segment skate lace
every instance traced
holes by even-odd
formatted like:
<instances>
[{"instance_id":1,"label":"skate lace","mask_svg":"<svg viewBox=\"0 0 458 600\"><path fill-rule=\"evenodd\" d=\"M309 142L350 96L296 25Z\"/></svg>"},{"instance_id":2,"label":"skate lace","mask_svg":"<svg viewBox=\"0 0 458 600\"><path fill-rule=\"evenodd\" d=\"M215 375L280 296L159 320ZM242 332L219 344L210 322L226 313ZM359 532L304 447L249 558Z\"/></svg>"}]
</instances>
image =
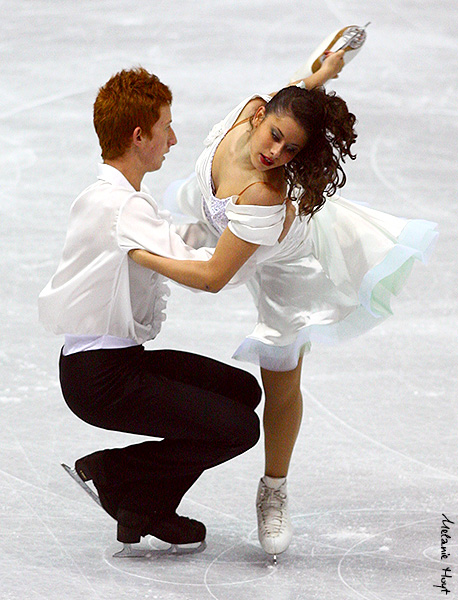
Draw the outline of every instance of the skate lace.
<instances>
[{"instance_id":1,"label":"skate lace","mask_svg":"<svg viewBox=\"0 0 458 600\"><path fill-rule=\"evenodd\" d=\"M258 506L263 526L266 532L270 535L278 533L286 526L286 494L276 489L265 488L261 490Z\"/></svg>"}]
</instances>

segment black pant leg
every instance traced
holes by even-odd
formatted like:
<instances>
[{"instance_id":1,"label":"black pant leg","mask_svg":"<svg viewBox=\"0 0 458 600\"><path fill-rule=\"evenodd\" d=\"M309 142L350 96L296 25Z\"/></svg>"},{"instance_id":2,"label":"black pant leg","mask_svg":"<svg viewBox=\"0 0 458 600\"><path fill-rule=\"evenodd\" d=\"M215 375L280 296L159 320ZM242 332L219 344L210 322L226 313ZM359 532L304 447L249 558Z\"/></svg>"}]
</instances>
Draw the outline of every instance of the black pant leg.
<instances>
[{"instance_id":1,"label":"black pant leg","mask_svg":"<svg viewBox=\"0 0 458 600\"><path fill-rule=\"evenodd\" d=\"M157 466L169 465L166 471L173 474L173 487L176 507L184 494L205 469L225 461L245 451L255 444L259 436L258 417L253 413L261 398L261 390L255 378L247 372L212 359L191 353L171 350L145 351L143 358L143 371L148 384L145 401L151 394L151 381L160 387L165 377L167 389L162 392L162 398L169 396L170 404L181 418L171 420L175 431L168 435L166 431L160 432L165 438L159 446L155 443L138 444L110 454L117 469L120 462L124 465L123 472L137 471L136 481L140 479L146 466L149 474L156 473L153 484L156 490L156 497L161 497L162 485L167 491L167 498L171 497L170 480L163 481L158 475ZM144 488L145 494L132 493L123 500L123 507L128 503L132 507L148 498L149 481L137 485L135 489ZM141 401L136 390L137 405L143 408L145 403ZM186 428L183 434L179 434L179 422ZM178 395L170 387L173 383L178 385Z\"/></svg>"},{"instance_id":2,"label":"black pant leg","mask_svg":"<svg viewBox=\"0 0 458 600\"><path fill-rule=\"evenodd\" d=\"M111 493L117 495L118 505L141 512L149 512L168 501L175 508L186 491L205 469L223 462L245 451L256 443L259 436L259 421L253 409L259 403L261 392L255 378L243 371L198 355L174 351L145 351L141 348L122 350L106 350L85 352L61 358L60 366L62 389L67 403L75 413L89 423L104 428L164 438L161 442L153 441L104 452L104 460Z\"/></svg>"},{"instance_id":3,"label":"black pant leg","mask_svg":"<svg viewBox=\"0 0 458 600\"><path fill-rule=\"evenodd\" d=\"M151 351L145 350L144 355L144 369L153 374L165 377L171 380L199 387L202 390L213 392L242 403L253 410L259 405L262 393L261 389L255 377L243 370L208 357L188 352L176 350L157 350Z\"/></svg>"}]
</instances>

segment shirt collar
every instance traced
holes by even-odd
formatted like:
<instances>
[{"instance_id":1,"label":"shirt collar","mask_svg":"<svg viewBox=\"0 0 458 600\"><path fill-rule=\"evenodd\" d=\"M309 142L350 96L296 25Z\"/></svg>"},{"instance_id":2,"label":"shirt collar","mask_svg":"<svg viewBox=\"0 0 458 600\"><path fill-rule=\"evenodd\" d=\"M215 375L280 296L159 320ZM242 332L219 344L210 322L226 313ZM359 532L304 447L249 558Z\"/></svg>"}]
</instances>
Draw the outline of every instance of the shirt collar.
<instances>
[{"instance_id":1,"label":"shirt collar","mask_svg":"<svg viewBox=\"0 0 458 600\"><path fill-rule=\"evenodd\" d=\"M98 179L105 181L113 185L121 187L134 192L136 191L135 189L126 178L119 170L112 166L101 162L98 166ZM140 188L143 189L143 184Z\"/></svg>"}]
</instances>

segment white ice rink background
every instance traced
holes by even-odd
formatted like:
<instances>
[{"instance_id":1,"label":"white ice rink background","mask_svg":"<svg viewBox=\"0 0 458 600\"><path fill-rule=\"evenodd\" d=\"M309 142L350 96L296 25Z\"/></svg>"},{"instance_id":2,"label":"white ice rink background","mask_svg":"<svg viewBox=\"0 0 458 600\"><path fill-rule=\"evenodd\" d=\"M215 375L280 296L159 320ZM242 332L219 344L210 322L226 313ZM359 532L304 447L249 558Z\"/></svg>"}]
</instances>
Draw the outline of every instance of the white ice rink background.
<instances>
[{"instance_id":1,"label":"white ice rink background","mask_svg":"<svg viewBox=\"0 0 458 600\"><path fill-rule=\"evenodd\" d=\"M361 600L431 600L458 597L457 242L458 5L455 0L337 0L311 1L162 0L4 0L0 2L1 25L0 46L0 286L1 316L0 381L0 599L5 600ZM391 319L364 337L339 347L316 347L303 363L304 422L288 476L295 537L289 550L273 568L256 542L254 496L263 465L262 444L235 460L206 473L185 497L180 511L207 523L209 548L202 554L182 557L157 555L139 561L115 559L115 523L66 476L60 465L99 448L133 443L135 437L102 431L80 422L63 404L57 380L57 362L61 340L45 333L37 322L36 296L56 268L64 238L69 206L77 194L95 178L99 152L91 121L92 104L98 88L117 70L140 64L159 75L174 92L173 117L179 144L171 150L161 171L146 177L157 200L171 180L190 174L207 130L242 98L253 92L269 92L281 86L325 36L344 25L371 23L365 48L332 84L358 118L358 161L348 166L348 182L341 195L402 216L438 221L441 235L429 266L417 265ZM246 289L212 295L195 294L174 286L163 331L151 346L188 349L226 361L254 322L255 312ZM452 520L446 560L441 560L441 530L443 513ZM437 587L447 567L449 595Z\"/></svg>"}]
</instances>

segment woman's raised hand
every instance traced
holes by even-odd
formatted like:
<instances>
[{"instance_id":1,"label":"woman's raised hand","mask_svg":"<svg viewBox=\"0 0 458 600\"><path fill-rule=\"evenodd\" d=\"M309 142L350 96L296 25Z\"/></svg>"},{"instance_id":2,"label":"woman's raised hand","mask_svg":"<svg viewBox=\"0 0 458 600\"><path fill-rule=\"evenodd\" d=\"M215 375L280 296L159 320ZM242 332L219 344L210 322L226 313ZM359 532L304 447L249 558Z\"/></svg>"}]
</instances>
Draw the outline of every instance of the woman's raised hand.
<instances>
[{"instance_id":1,"label":"woman's raised hand","mask_svg":"<svg viewBox=\"0 0 458 600\"><path fill-rule=\"evenodd\" d=\"M324 60L319 72L323 73L323 69L328 79L337 78L344 65L344 58L345 50L340 50L336 52L329 52Z\"/></svg>"}]
</instances>

